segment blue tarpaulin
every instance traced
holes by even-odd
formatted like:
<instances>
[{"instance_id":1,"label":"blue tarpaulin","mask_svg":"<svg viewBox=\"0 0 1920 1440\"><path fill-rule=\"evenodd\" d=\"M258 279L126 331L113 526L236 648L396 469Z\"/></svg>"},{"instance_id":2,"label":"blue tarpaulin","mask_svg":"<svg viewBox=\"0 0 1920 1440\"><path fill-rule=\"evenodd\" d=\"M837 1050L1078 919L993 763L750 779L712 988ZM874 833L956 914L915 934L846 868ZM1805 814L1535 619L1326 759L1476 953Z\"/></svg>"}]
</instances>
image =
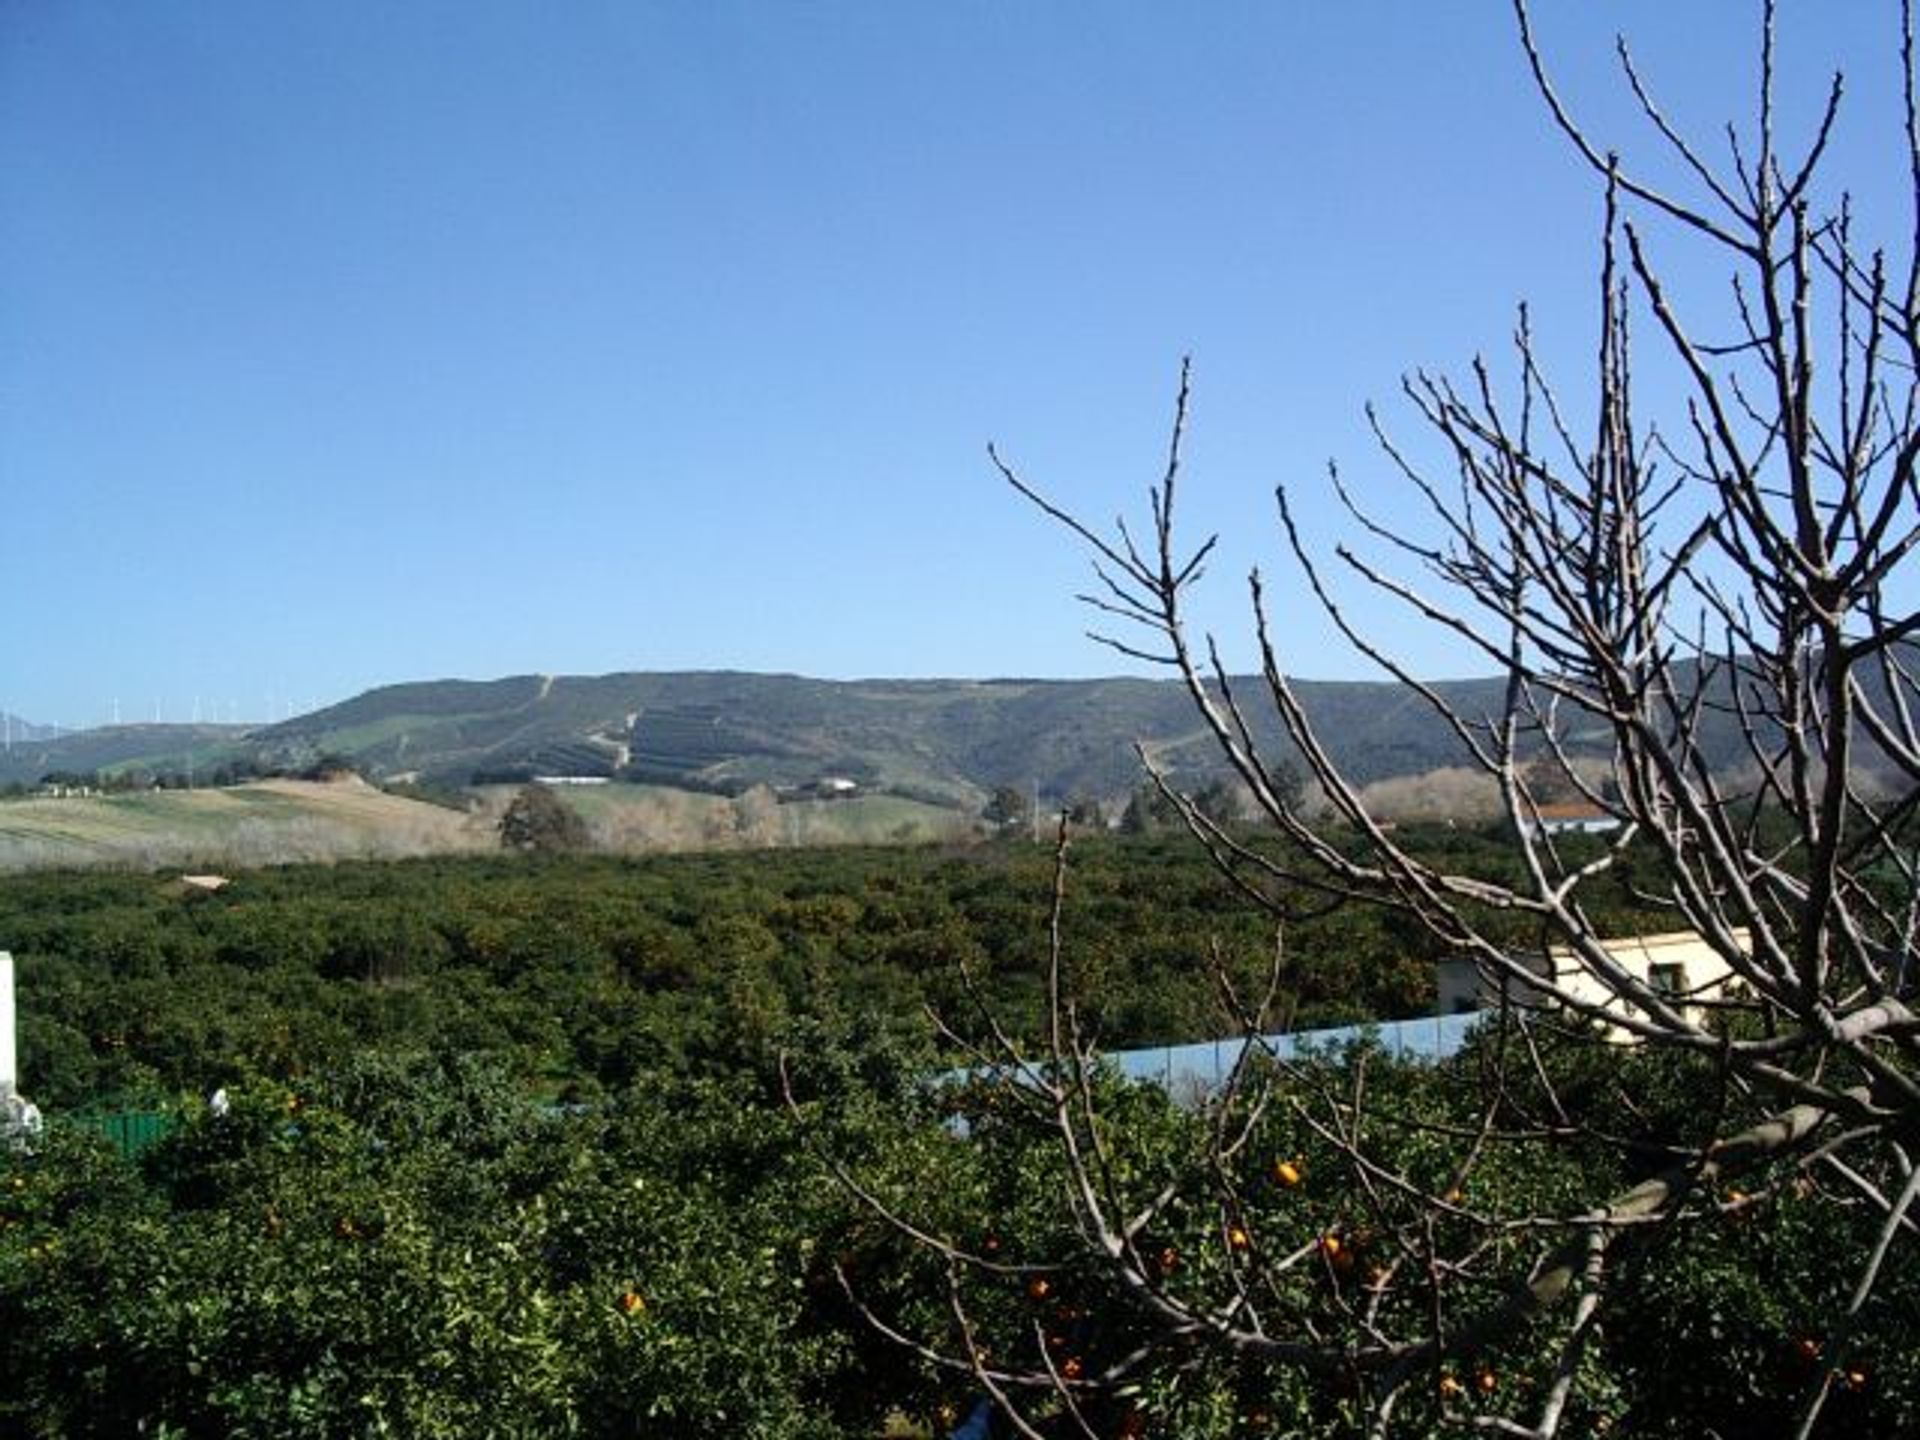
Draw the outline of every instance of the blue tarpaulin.
<instances>
[{"instance_id":1,"label":"blue tarpaulin","mask_svg":"<svg viewBox=\"0 0 1920 1440\"><path fill-rule=\"evenodd\" d=\"M1484 1012L1465 1012L1440 1016L1248 1037L1231 1037L1179 1045L1101 1052L1098 1058L1133 1080L1159 1084L1178 1100L1197 1099L1221 1088L1247 1045L1282 1060L1302 1058L1305 1054L1337 1052L1360 1042L1371 1042L1396 1059L1435 1063L1460 1051L1474 1025L1484 1018ZM937 1083L950 1084L1019 1074L1006 1065L947 1072Z\"/></svg>"},{"instance_id":2,"label":"blue tarpaulin","mask_svg":"<svg viewBox=\"0 0 1920 1440\"><path fill-rule=\"evenodd\" d=\"M1283 1059L1297 1059L1307 1052L1335 1051L1369 1039L1397 1059L1436 1061L1456 1053L1481 1015L1470 1012L1407 1020L1278 1034L1253 1038L1237 1037L1173 1046L1111 1052L1103 1056L1129 1078L1157 1082L1176 1095L1216 1090L1224 1083L1247 1044Z\"/></svg>"}]
</instances>

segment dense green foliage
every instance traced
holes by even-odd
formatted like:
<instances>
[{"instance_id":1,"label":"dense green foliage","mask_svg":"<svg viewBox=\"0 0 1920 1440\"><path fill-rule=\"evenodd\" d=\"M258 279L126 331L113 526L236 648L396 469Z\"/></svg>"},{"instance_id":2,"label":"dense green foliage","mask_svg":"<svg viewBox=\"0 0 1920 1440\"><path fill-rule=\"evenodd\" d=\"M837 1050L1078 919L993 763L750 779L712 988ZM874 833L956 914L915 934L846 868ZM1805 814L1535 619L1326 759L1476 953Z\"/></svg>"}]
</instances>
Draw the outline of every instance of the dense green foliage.
<instances>
[{"instance_id":1,"label":"dense green foliage","mask_svg":"<svg viewBox=\"0 0 1920 1440\"><path fill-rule=\"evenodd\" d=\"M952 1416L977 1387L875 1336L854 1305L941 1349L960 1349L941 1262L847 1193L835 1166L914 1223L1004 1268L961 1281L976 1340L1000 1364L1028 1367L1045 1351L1068 1375L1099 1376L1153 1329L1141 1299L1087 1260L1060 1207L1060 1157L1013 1093L993 1084L922 1085L911 1054L873 1035L794 1029L799 1110L788 1111L765 1081L648 1074L588 1105L535 1105L509 1075L472 1056L363 1053L298 1086L251 1076L230 1087L226 1116L189 1104L177 1131L135 1163L56 1120L37 1153L0 1156L0 1321L9 1333L0 1425L48 1435L336 1436L386 1434L877 1436L889 1415ZM1834 1322L1871 1219L1825 1191L1786 1184L1729 1226L1649 1233L1615 1258L1613 1319L1587 1358L1572 1434L1768 1436L1838 1347ZM1418 1273L1382 1241L1399 1202L1278 1104L1236 1160L1231 1206L1192 1193L1140 1239L1169 1292L1199 1295L1257 1279L1300 1332L1339 1337L1377 1296L1379 1324L1425 1304ZM1353 1434L1359 1376L1196 1352L1175 1353L1084 1403L1100 1434L1211 1437ZM1476 1054L1431 1071L1359 1052L1295 1082L1350 1092L1363 1068L1385 1156L1430 1186L1452 1161L1432 1126L1472 1123L1482 1098ZM1920 1275L1905 1263L1893 1270L1850 1340L1827 1434L1898 1435L1920 1421L1920 1360L1905 1341L1920 1316ZM1703 1139L1711 1120L1676 1066L1598 1048L1547 1055L1562 1100L1615 1116L1653 1150ZM1550 1380L1551 1319L1441 1367L1401 1411L1414 1432L1525 1409ZM1634 1174L1634 1148L1541 1142L1475 1173L1468 1209L1555 1211ZM1142 1196L1195 1162L1208 1127L1150 1087L1104 1086L1117 1183ZM1474 1289L1491 1305L1525 1264L1534 1238L1518 1231L1482 1252ZM1534 1119L1541 1095L1514 1094L1503 1120Z\"/></svg>"},{"instance_id":2,"label":"dense green foliage","mask_svg":"<svg viewBox=\"0 0 1920 1440\"><path fill-rule=\"evenodd\" d=\"M962 1280L978 1342L1016 1366L1048 1354L1096 1377L1149 1331L1140 1298L1088 1263L1060 1202L1060 1155L1012 1089L984 1081L932 1083L923 1002L970 1026L976 994L1026 1029L1035 1023L1051 872L1046 855L1016 846L965 851L796 852L644 861L523 857L254 871L214 896L127 874L51 875L0 880L0 935L19 960L24 1084L51 1116L37 1148L0 1155L1 1431L72 1436L626 1435L877 1436L890 1414L937 1419L969 1405L977 1385L877 1336L855 1304L937 1349L958 1347L944 1264L849 1192L842 1174L919 1226L1005 1268ZM1765 1435L1840 1346L1833 1325L1872 1217L1786 1175L1738 1224L1656 1233L1620 1251L1612 1319L1588 1359L1576 1432ZM1300 1328L1338 1337L1364 1301L1418 1308L1422 1291L1381 1244L1395 1203L1280 1102L1236 1157L1229 1206L1199 1185L1144 1237L1169 1289L1216 1290L1332 1234L1343 1248L1267 1277ZM1201 962L1210 940L1260 966L1272 939L1187 845L1145 840L1082 845L1066 912L1074 982L1113 1042L1185 1038L1225 1030ZM1513 1144L1475 1173L1468 1205L1507 1215L1581 1206L1741 1113L1707 1106L1685 1064L1573 1045L1546 1055L1560 1102L1604 1131L1581 1144ZM1343 1434L1352 1420L1355 1376L1194 1352L1166 1356L1087 1405L1103 1433L1190 1437ZM1423 1186L1439 1184L1455 1131L1480 1123L1482 1053L1430 1071L1352 1055L1290 1083L1348 1094L1364 1066L1374 1146ZM1394 1013L1425 1002L1424 962L1408 931L1382 915L1340 911L1288 937L1299 1014ZM1831 1433L1896 1434L1920 1422L1920 1371L1903 1340L1920 1321L1916 1271L1901 1251L1850 1341ZM1107 1084L1103 1098L1117 1184L1147 1194L1205 1154L1206 1125L1153 1089ZM1433 1378L1426 1423L1518 1407L1545 1382L1545 1347L1524 1328ZM177 1117L172 1135L130 1160L78 1122L89 1106L161 1104ZM1473 1282L1490 1301L1523 1269L1534 1237L1518 1231L1490 1247ZM1516 1087L1498 1119L1518 1135L1540 1127L1549 1103ZM1476 864L1502 863L1492 840L1435 832ZM789 1053L798 1109L786 1106L776 1054Z\"/></svg>"},{"instance_id":3,"label":"dense green foliage","mask_svg":"<svg viewBox=\"0 0 1920 1440\"><path fill-rule=\"evenodd\" d=\"M843 1223L846 1202L805 1148L803 1127L750 1085L656 1077L588 1108L536 1107L507 1076L471 1058L366 1054L298 1088L254 1078L230 1086L228 1114L191 1107L183 1126L134 1167L91 1137L55 1126L40 1153L0 1162L0 1313L9 1332L0 1426L33 1434L263 1436L558 1434L813 1436L875 1433L887 1411L916 1397L818 1302L817 1239Z\"/></svg>"},{"instance_id":4,"label":"dense green foliage","mask_svg":"<svg viewBox=\"0 0 1920 1440\"><path fill-rule=\"evenodd\" d=\"M1036 1020L1051 872L1046 854L1020 845L957 850L844 850L644 859L503 856L244 871L218 895L197 894L148 875L77 873L0 878L0 936L19 964L22 1070L41 1103L64 1107L201 1093L237 1074L309 1075L364 1047L439 1047L498 1055L518 1076L589 1094L655 1067L712 1075L759 1064L765 1038L793 1016L869 1015L919 1031L929 1002L969 1029L976 1018L963 986L963 970L1030 1027ZM1272 935L1188 844L1170 840L1083 845L1068 906L1076 977L1109 1046L1181 1041L1231 1032L1205 968L1211 942L1252 969L1271 955ZM1389 917L1349 910L1329 915L1289 936L1288 1007L1298 1025L1419 1013L1429 1004L1431 982L1417 941ZM1455 836L1493 861L1499 846Z\"/></svg>"},{"instance_id":5,"label":"dense green foliage","mask_svg":"<svg viewBox=\"0 0 1920 1440\"><path fill-rule=\"evenodd\" d=\"M1366 1374L1338 1363L1343 1344L1422 1327L1432 1300L1420 1255L1389 1238L1447 1184L1461 1158L1456 1140L1488 1119L1486 1075L1500 1041L1493 1032L1442 1067L1399 1064L1363 1048L1286 1080L1215 1188L1208 1182L1210 1127L1149 1089L1110 1090L1103 1098L1106 1176L1131 1215L1176 1181L1180 1196L1135 1240L1158 1287L1195 1300L1256 1292L1270 1332L1281 1340L1315 1338L1326 1364L1293 1364L1172 1341L1145 1301L1064 1232L1062 1161L1004 1089L983 1086L967 1097L970 1189L916 1203L906 1185L890 1197L927 1229L1010 1268L1003 1276L967 1269L967 1309L1001 1364L1038 1370L1044 1345L1055 1370L1097 1378L1145 1343L1161 1352L1128 1383L1084 1400L1098 1434L1202 1437L1358 1434ZM1587 1353L1563 1434L1772 1437L1831 1368L1835 1393L1820 1435L1910 1435L1920 1423L1920 1360L1909 1340L1920 1320L1920 1268L1898 1250L1878 1292L1850 1326L1840 1318L1882 1216L1835 1185L1789 1168L1748 1179L1747 1205L1727 1223L1654 1227L1616 1246L1610 1262L1608 1318ZM1547 1046L1531 1085L1513 1072L1490 1121L1505 1135L1533 1137L1487 1151L1448 1220L1474 1257L1456 1278L1454 1321L1496 1311L1537 1256L1556 1216L1572 1216L1757 1112L1702 1090L1700 1062L1586 1041ZM1552 1378L1566 1319L1551 1313L1497 1331L1467 1355L1442 1362L1398 1407L1395 1433L1466 1433L1489 1416L1526 1424ZM1373 1168L1367 1171L1305 1118L1330 1096L1361 1097ZM938 1298L901 1308L905 1329L955 1343ZM1709 1211L1728 1196L1708 1192L1693 1201Z\"/></svg>"}]
</instances>

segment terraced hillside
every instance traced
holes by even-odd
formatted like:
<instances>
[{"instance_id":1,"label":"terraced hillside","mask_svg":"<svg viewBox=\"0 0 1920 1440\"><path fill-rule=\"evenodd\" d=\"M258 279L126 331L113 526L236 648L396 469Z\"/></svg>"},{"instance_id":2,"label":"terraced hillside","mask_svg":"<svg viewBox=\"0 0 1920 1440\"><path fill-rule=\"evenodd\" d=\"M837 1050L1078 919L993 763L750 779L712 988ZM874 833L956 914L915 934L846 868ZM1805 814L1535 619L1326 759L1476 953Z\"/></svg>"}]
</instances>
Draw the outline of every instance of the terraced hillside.
<instances>
[{"instance_id":1,"label":"terraced hillside","mask_svg":"<svg viewBox=\"0 0 1920 1440\"><path fill-rule=\"evenodd\" d=\"M1134 742L1149 745L1159 761L1192 778L1210 774L1217 763L1183 692L1176 685L1143 679L829 682L790 676L711 671L433 683L390 687L256 733L253 743L294 755L337 750L382 775L410 774L451 783L558 773L621 778L734 793L758 783L789 790L838 776L871 788L973 810L996 784L1037 785L1045 797L1123 795L1140 777ZM1382 751L1418 769L1456 757L1450 737L1432 727L1407 728L1403 721ZM1355 690L1353 714L1336 717L1336 730L1360 740L1353 753L1364 771L1368 722L1384 713L1378 687L1324 687L1329 705L1345 712L1347 688Z\"/></svg>"},{"instance_id":2,"label":"terraced hillside","mask_svg":"<svg viewBox=\"0 0 1920 1440\"><path fill-rule=\"evenodd\" d=\"M1138 678L824 681L789 675L701 671L420 682L384 687L310 714L258 729L212 726L129 726L39 738L0 754L0 784L34 784L50 771L129 771L208 777L223 763L300 770L328 753L347 756L372 779L414 778L452 787L556 775L617 779L734 796L758 784L791 794L832 781L972 812L1000 784L1036 789L1048 804L1078 796L1117 800L1141 780L1136 744L1185 784L1200 784L1223 768L1184 691L1176 682ZM1362 785L1441 772L1467 759L1459 738L1418 695L1392 683L1299 681L1294 689L1339 763ZM1735 707L1712 695L1700 715L1704 751L1716 767L1748 764ZM1486 679L1435 683L1431 688L1471 723L1500 713L1504 683ZM1288 753L1257 681L1236 684L1270 758ZM1566 737L1573 754L1602 761L1608 736L1598 730Z\"/></svg>"}]
</instances>

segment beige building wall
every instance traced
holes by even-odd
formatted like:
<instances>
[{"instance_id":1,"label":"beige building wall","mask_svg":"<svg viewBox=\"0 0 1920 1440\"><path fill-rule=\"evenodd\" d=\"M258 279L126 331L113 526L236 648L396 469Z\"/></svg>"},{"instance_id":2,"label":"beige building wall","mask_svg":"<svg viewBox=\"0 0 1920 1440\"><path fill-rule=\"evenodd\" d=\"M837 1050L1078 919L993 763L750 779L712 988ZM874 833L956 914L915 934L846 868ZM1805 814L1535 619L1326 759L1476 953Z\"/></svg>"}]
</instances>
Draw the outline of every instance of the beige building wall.
<instances>
[{"instance_id":1,"label":"beige building wall","mask_svg":"<svg viewBox=\"0 0 1920 1440\"><path fill-rule=\"evenodd\" d=\"M1603 942L1612 959L1636 979L1677 998L1680 1012L1695 1023L1703 1017L1701 1002L1729 998L1737 983L1725 961L1696 932L1685 931L1625 938ZM1638 1015L1638 1009L1614 994L1565 947L1553 947L1544 954L1519 957L1529 970L1578 999L1613 1014ZM1437 972L1437 1009L1443 1014L1494 1007L1500 1003L1500 977L1484 975L1472 958L1458 957L1442 961ZM1544 992L1514 993L1514 1002L1536 1006L1548 1002ZM1606 1026L1608 1037L1625 1041L1631 1034L1617 1026ZM1737 943L1746 948L1747 933L1734 931Z\"/></svg>"}]
</instances>

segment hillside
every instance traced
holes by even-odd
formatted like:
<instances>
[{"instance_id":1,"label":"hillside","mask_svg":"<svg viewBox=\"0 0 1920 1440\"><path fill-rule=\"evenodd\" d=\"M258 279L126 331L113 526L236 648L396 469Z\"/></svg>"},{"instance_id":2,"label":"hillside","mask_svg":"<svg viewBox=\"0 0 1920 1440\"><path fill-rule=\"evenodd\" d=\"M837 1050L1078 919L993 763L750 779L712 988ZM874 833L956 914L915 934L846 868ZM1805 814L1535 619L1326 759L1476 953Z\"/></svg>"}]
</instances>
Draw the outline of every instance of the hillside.
<instances>
[{"instance_id":1,"label":"hillside","mask_svg":"<svg viewBox=\"0 0 1920 1440\"><path fill-rule=\"evenodd\" d=\"M378 858L496 848L494 832L484 821L443 807L389 795L355 780L327 783L275 780L217 790L157 791L103 796L13 800L0 805L0 871L98 865L146 869L197 864L252 865L367 857Z\"/></svg>"},{"instance_id":2,"label":"hillside","mask_svg":"<svg viewBox=\"0 0 1920 1440\"><path fill-rule=\"evenodd\" d=\"M1036 788L1049 803L1080 795L1116 800L1140 781L1136 742L1185 784L1218 774L1222 765L1178 683L1140 678L826 681L791 675L695 671L417 682L383 687L310 714L256 729L228 726L123 726L40 738L0 755L0 784L34 784L51 771L195 774L204 782L232 765L299 770L325 754L350 757L369 777L461 786L547 775L587 776L734 795L760 783L792 791L832 778L932 803L973 810L997 784ZM1296 690L1336 759L1362 784L1424 775L1462 762L1461 742L1418 695L1391 683L1298 681ZM1433 687L1470 720L1499 712L1504 682L1483 679L1439 683ZM1703 749L1716 766L1746 761L1729 707L1710 705L1702 723ZM1270 757L1288 753L1258 681L1235 682ZM1570 737L1598 758L1605 736Z\"/></svg>"},{"instance_id":3,"label":"hillside","mask_svg":"<svg viewBox=\"0 0 1920 1440\"><path fill-rule=\"evenodd\" d=\"M457 783L538 773L613 776L693 788L797 787L837 775L879 789L972 808L995 784L1037 785L1045 797L1123 795L1139 778L1136 741L1179 775L1196 779L1215 772L1218 764L1183 691L1171 682L1140 679L832 682L787 675L684 672L411 684L373 690L351 701L256 732L253 744L292 755L347 753L378 773ZM1302 689L1359 777L1369 779L1420 772L1458 759L1454 738L1400 691L1374 684L1308 683ZM1471 707L1484 709L1498 697L1491 681L1446 687Z\"/></svg>"},{"instance_id":4,"label":"hillside","mask_svg":"<svg viewBox=\"0 0 1920 1440\"><path fill-rule=\"evenodd\" d=\"M6 710L0 710L0 739L8 751L15 745L56 738L64 732L59 727L34 723Z\"/></svg>"},{"instance_id":5,"label":"hillside","mask_svg":"<svg viewBox=\"0 0 1920 1440\"><path fill-rule=\"evenodd\" d=\"M110 775L128 771L143 771L150 774L193 774L204 781L221 765L251 754L249 726L206 724L126 724L79 730L64 730L18 722L12 741L0 755L0 784L35 784L48 774Z\"/></svg>"}]
</instances>

